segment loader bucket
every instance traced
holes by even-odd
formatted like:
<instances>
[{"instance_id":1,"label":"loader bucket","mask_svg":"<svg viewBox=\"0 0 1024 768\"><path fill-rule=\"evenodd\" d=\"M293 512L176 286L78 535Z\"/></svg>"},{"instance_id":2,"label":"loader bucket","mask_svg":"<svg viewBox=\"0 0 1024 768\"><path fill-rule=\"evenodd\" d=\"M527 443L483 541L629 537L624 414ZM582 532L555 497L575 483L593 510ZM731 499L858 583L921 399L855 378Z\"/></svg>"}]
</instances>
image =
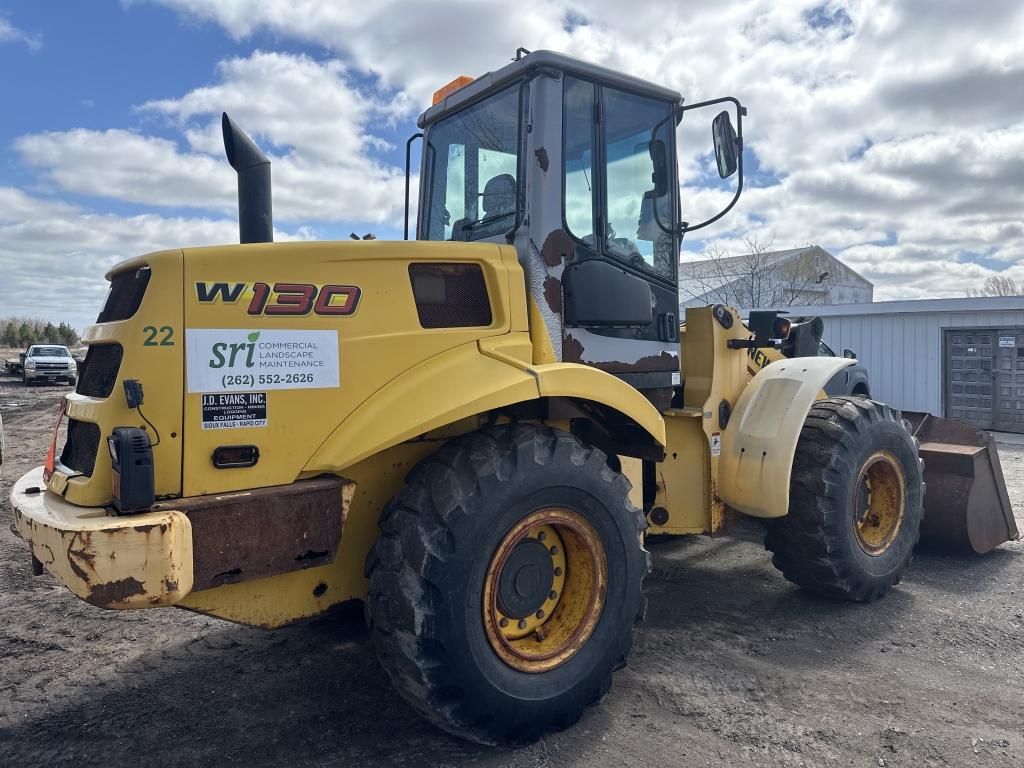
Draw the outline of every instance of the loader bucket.
<instances>
[{"instance_id":1,"label":"loader bucket","mask_svg":"<svg viewBox=\"0 0 1024 768\"><path fill-rule=\"evenodd\" d=\"M989 433L959 422L936 417L926 413L904 411L903 415L920 443L920 455L924 462L925 497L921 534L921 543L982 554L989 552L1004 542L1017 539L1019 535L1007 491L994 439Z\"/></svg>"}]
</instances>

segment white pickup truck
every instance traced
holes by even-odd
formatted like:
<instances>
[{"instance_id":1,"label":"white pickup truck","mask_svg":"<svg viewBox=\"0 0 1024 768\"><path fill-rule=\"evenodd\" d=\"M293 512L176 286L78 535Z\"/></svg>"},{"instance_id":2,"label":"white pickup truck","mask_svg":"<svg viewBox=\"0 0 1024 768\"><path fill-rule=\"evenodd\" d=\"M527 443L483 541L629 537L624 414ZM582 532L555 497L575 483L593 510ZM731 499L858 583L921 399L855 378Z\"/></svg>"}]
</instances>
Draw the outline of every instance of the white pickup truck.
<instances>
[{"instance_id":1,"label":"white pickup truck","mask_svg":"<svg viewBox=\"0 0 1024 768\"><path fill-rule=\"evenodd\" d=\"M23 382L27 386L37 382L48 382L65 381L69 384L74 385L77 379L77 365L68 348L61 345L38 344L30 346L25 354L22 372Z\"/></svg>"}]
</instances>

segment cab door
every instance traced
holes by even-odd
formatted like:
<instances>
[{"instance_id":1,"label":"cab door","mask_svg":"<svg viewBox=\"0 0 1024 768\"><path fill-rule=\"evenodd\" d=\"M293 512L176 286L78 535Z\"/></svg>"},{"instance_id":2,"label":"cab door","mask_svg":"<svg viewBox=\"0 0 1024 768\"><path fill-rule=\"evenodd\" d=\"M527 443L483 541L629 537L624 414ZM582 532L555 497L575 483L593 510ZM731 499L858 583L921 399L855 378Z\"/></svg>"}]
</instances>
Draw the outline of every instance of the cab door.
<instances>
[{"instance_id":1,"label":"cab door","mask_svg":"<svg viewBox=\"0 0 1024 768\"><path fill-rule=\"evenodd\" d=\"M679 371L677 266L678 258L678 187L675 169L675 104L608 86L566 73L561 82L561 168L554 169L561 177L558 226L543 233L541 255L545 270L545 303L561 315L561 360L592 365L616 375L655 398L655 389L670 395L672 373ZM531 206L536 206L539 196L530 195Z\"/></svg>"}]
</instances>

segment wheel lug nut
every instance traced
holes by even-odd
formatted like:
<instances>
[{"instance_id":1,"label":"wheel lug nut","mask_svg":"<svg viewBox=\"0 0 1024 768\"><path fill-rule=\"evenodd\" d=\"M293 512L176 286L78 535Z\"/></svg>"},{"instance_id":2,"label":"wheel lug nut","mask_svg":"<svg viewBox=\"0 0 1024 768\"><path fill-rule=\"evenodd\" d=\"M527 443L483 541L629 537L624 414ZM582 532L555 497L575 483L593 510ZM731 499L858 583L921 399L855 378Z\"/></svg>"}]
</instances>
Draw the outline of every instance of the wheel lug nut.
<instances>
[{"instance_id":1,"label":"wheel lug nut","mask_svg":"<svg viewBox=\"0 0 1024 768\"><path fill-rule=\"evenodd\" d=\"M527 627L527 623L525 619L521 619L518 623L518 628L522 630L526 628Z\"/></svg>"},{"instance_id":2,"label":"wheel lug nut","mask_svg":"<svg viewBox=\"0 0 1024 768\"><path fill-rule=\"evenodd\" d=\"M545 614L543 610L542 609L537 611L535 615L537 619L543 619Z\"/></svg>"},{"instance_id":3,"label":"wheel lug nut","mask_svg":"<svg viewBox=\"0 0 1024 768\"><path fill-rule=\"evenodd\" d=\"M501 618L499 622L499 626L502 628L506 628L507 627L509 623L507 618Z\"/></svg>"},{"instance_id":4,"label":"wheel lug nut","mask_svg":"<svg viewBox=\"0 0 1024 768\"><path fill-rule=\"evenodd\" d=\"M541 530L538 534L537 538L539 541L543 541L547 538L546 536L546 532L542 531Z\"/></svg>"},{"instance_id":5,"label":"wheel lug nut","mask_svg":"<svg viewBox=\"0 0 1024 768\"><path fill-rule=\"evenodd\" d=\"M552 590L549 594L549 600L553 600L557 599L558 595L557 591Z\"/></svg>"},{"instance_id":6,"label":"wheel lug nut","mask_svg":"<svg viewBox=\"0 0 1024 768\"><path fill-rule=\"evenodd\" d=\"M554 556L558 554L558 547L554 545L552 545L549 550L552 556Z\"/></svg>"},{"instance_id":7,"label":"wheel lug nut","mask_svg":"<svg viewBox=\"0 0 1024 768\"><path fill-rule=\"evenodd\" d=\"M559 566L554 569L554 575L557 576L561 576L562 574L562 570Z\"/></svg>"}]
</instances>

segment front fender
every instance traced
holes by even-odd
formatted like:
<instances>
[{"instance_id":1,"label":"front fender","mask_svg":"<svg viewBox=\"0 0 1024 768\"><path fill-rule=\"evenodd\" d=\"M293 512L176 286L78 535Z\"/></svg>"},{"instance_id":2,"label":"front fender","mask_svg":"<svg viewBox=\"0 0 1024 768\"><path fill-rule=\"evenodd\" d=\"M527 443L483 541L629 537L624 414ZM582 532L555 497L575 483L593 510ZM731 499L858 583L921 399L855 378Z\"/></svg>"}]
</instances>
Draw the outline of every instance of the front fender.
<instances>
[{"instance_id":1,"label":"front fender","mask_svg":"<svg viewBox=\"0 0 1024 768\"><path fill-rule=\"evenodd\" d=\"M718 495L730 507L755 517L775 518L787 515L789 504L789 485L796 445L811 405L818 398L826 382L839 371L855 362L846 358L816 357L787 359L772 363L758 372L742 393L723 433L718 480Z\"/></svg>"},{"instance_id":2,"label":"front fender","mask_svg":"<svg viewBox=\"0 0 1024 768\"><path fill-rule=\"evenodd\" d=\"M455 347L420 363L383 386L344 420L320 447L303 469L305 475L323 472L336 472L394 445L468 417L511 405L547 397L569 397L596 401L621 412L638 424L661 445L665 444L665 423L655 407L633 388L610 374L587 366L558 363L534 366L490 350L482 340Z\"/></svg>"}]
</instances>

